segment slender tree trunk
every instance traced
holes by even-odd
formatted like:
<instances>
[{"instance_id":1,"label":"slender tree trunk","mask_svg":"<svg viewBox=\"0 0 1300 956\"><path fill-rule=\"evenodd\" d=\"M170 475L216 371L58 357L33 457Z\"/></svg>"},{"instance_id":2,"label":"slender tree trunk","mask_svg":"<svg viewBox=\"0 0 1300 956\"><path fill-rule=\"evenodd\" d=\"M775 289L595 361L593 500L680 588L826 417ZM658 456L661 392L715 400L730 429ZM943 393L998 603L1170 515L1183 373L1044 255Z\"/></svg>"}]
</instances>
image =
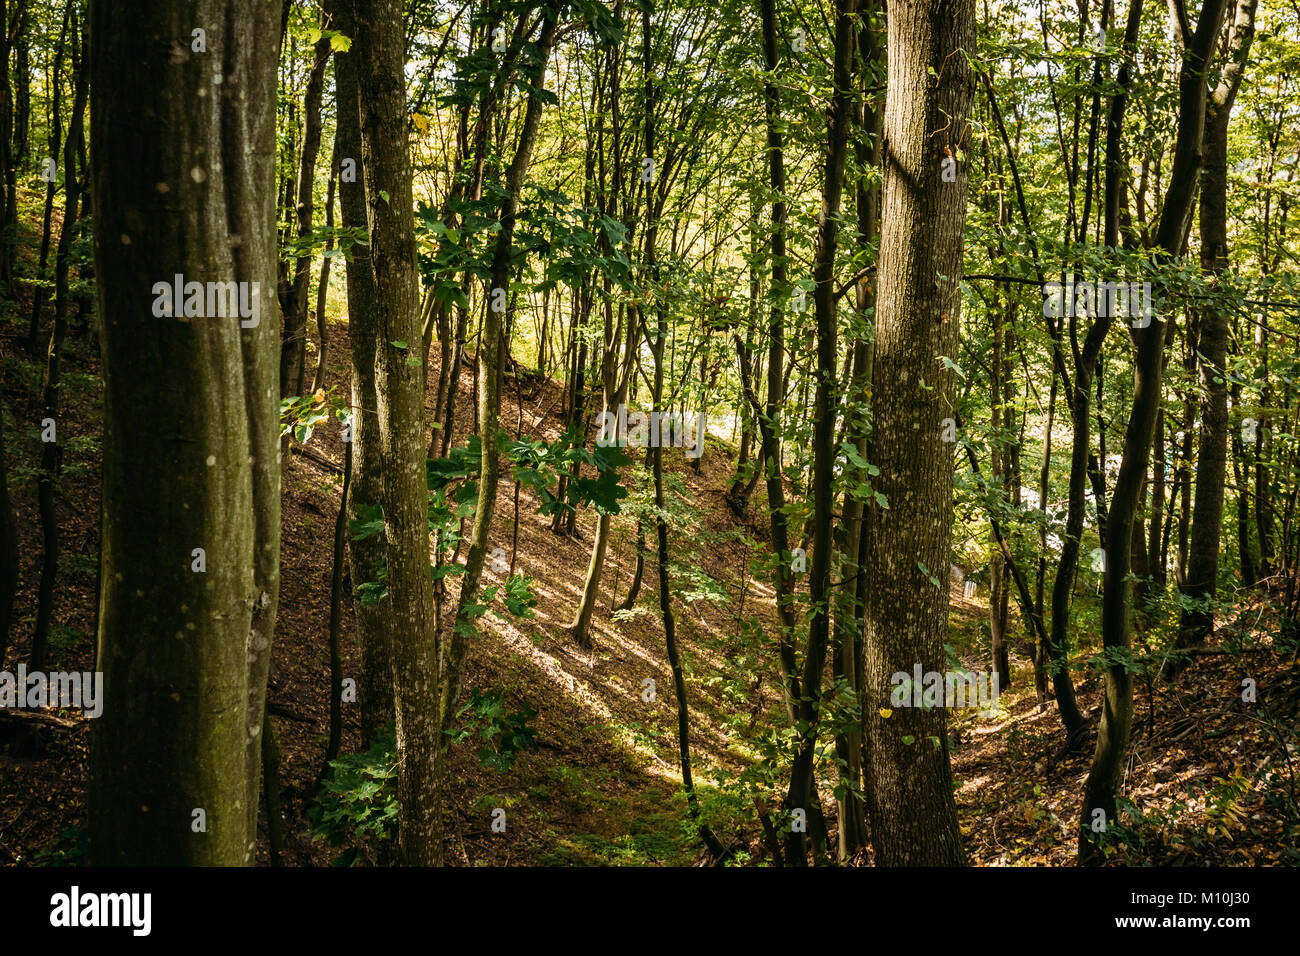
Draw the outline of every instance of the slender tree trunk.
<instances>
[{"instance_id":1,"label":"slender tree trunk","mask_svg":"<svg viewBox=\"0 0 1300 956\"><path fill-rule=\"evenodd\" d=\"M9 26L10 22L10 9L8 0L0 0L0 67L0 130L0 171L3 175L3 191L0 224L0 279L12 297L13 263L15 254L17 225L16 202L16 172L12 154L13 140L14 108L9 68L11 47ZM21 5L26 0L16 0Z\"/></svg>"},{"instance_id":2,"label":"slender tree trunk","mask_svg":"<svg viewBox=\"0 0 1300 956\"><path fill-rule=\"evenodd\" d=\"M1050 490L1051 465L1059 378L1054 367L1049 387L1047 419L1043 445L1043 458L1039 472L1038 509L1040 513L1038 537L1038 557L1035 580L1034 608L1043 609L1047 566L1047 506ZM1040 633L1035 646L1035 688L1039 710L1047 709L1053 657L1050 637L1046 641ZM1058 566L1058 580L1061 573Z\"/></svg>"},{"instance_id":3,"label":"slender tree trunk","mask_svg":"<svg viewBox=\"0 0 1300 956\"><path fill-rule=\"evenodd\" d=\"M334 209L339 167L338 141L336 132L325 208L327 235L319 275L316 302L317 329L319 343L316 367L311 389L313 393L324 387L329 353L329 333L327 311L329 284L335 244L333 232L335 225Z\"/></svg>"},{"instance_id":4,"label":"slender tree trunk","mask_svg":"<svg viewBox=\"0 0 1300 956\"><path fill-rule=\"evenodd\" d=\"M323 36L314 45L312 67L308 77L303 106L303 137L299 145L294 214L296 239L301 243L310 239L313 226L315 168L321 140L321 108L323 97L324 75L332 50L330 38ZM284 268L285 280L279 295L284 324L280 366L281 397L302 395L304 382L307 311L313 257L305 249L302 255L290 257ZM322 26L328 16L322 11Z\"/></svg>"},{"instance_id":5,"label":"slender tree trunk","mask_svg":"<svg viewBox=\"0 0 1300 956\"><path fill-rule=\"evenodd\" d=\"M439 662L430 563L423 413L424 363L418 360L421 335L415 245L412 181L407 128L403 10L400 0L356 0L354 29L365 192L374 283L375 363L379 451L382 464L389 630L395 702L398 780L398 847L405 865L440 865L442 860L441 726L439 716Z\"/></svg>"},{"instance_id":6,"label":"slender tree trunk","mask_svg":"<svg viewBox=\"0 0 1300 956\"><path fill-rule=\"evenodd\" d=\"M703 819L693 782L690 743L690 719L686 684L677 641L675 615L673 611L668 568L670 560L667 523L664 516L665 503L661 441L653 441L649 452L654 488L655 522L657 553L657 591L676 703L679 756L683 790L687 799L688 811L702 839L717 859L725 852ZM642 7L644 81L645 85L645 155L653 160L655 156L656 135L654 106L656 97L653 78L651 17L650 8ZM654 370L651 401L654 409L661 409L664 395L665 349L667 342L667 324L662 305L655 303L655 335L653 341ZM659 205L653 197L656 191L649 188L647 198L648 218L645 247L647 273L651 284L658 281L656 253Z\"/></svg>"},{"instance_id":7,"label":"slender tree trunk","mask_svg":"<svg viewBox=\"0 0 1300 956\"><path fill-rule=\"evenodd\" d=\"M15 103L12 160L17 170L23 168L28 160L28 140L31 121L31 87L30 34L32 18L31 0L23 0L17 26L17 33L14 43L14 74L17 84L14 94Z\"/></svg>"},{"instance_id":8,"label":"slender tree trunk","mask_svg":"<svg viewBox=\"0 0 1300 956\"><path fill-rule=\"evenodd\" d=\"M266 815L270 862L273 867L283 866L284 835L284 818L281 805L280 766L281 754L278 736L269 712L264 712L261 739L262 789Z\"/></svg>"},{"instance_id":9,"label":"slender tree trunk","mask_svg":"<svg viewBox=\"0 0 1300 956\"><path fill-rule=\"evenodd\" d=\"M781 441L781 424L785 402L785 337L784 304L790 293L786 258L786 186L782 124L779 88L771 75L764 85L767 149L772 202L770 246L771 264L771 304L768 329L767 393L765 405L759 408L752 388L747 388L758 421L764 464L772 549L776 558L775 579L777 608L781 631L777 646L787 718L793 725L799 692L794 645L795 616L793 574L785 502ZM777 39L778 35L775 0L760 0L765 66L770 75L778 67ZM742 376L746 375L746 356L741 357Z\"/></svg>"},{"instance_id":10,"label":"slender tree trunk","mask_svg":"<svg viewBox=\"0 0 1300 956\"><path fill-rule=\"evenodd\" d=\"M52 231L51 225L57 175L48 175L46 182L42 230L36 279L33 284L33 298L28 337L28 350L37 353L42 309L48 296L45 278ZM62 63L72 6L72 0L68 0L64 13L61 31L54 50L49 119L49 159L59 156L61 139L61 93Z\"/></svg>"},{"instance_id":11,"label":"slender tree trunk","mask_svg":"<svg viewBox=\"0 0 1300 956\"><path fill-rule=\"evenodd\" d=\"M4 669L6 653L9 645L13 609L17 590L19 575L18 541L15 515L9 491L3 415L0 413L0 669Z\"/></svg>"},{"instance_id":12,"label":"slender tree trunk","mask_svg":"<svg viewBox=\"0 0 1300 956\"><path fill-rule=\"evenodd\" d=\"M376 355L379 333L376 323L375 279L369 246L355 245L346 260L349 338L351 347L351 431L353 465L348 505L350 521L359 520L363 508L383 504L383 483L379 433ZM366 607L355 588L378 580L385 556L385 544L377 534L348 545L357 631L363 659L359 683L361 712L361 744L364 749L372 745L395 718L391 643L387 621L389 602ZM340 52L335 58L337 118L337 150L340 158L339 201L342 224L347 229L368 229L365 188L362 172L362 149L357 75L359 54L354 47L350 52ZM330 0L331 26L349 37L355 36L352 0Z\"/></svg>"},{"instance_id":13,"label":"slender tree trunk","mask_svg":"<svg viewBox=\"0 0 1300 956\"><path fill-rule=\"evenodd\" d=\"M477 632L477 601L483 569L489 549L500 467L498 447L504 311L494 311L490 292L477 354L480 387L478 409L481 452L478 496L471 538L456 612L449 634L442 637L442 680L440 714L444 725L450 720L460 694L461 674L469 637ZM490 289L502 289L508 303L512 249L519 197L541 121L544 100L538 95L530 93L515 155L506 173L505 190L492 262ZM540 12L543 22L536 48L531 86L535 91L544 89L547 65L558 28L558 12L549 6Z\"/></svg>"},{"instance_id":14,"label":"slender tree trunk","mask_svg":"<svg viewBox=\"0 0 1300 956\"><path fill-rule=\"evenodd\" d=\"M832 104L828 112L828 134L814 267L817 350L817 380L813 426L813 542L809 591L812 612L802 678L802 694L796 707L799 740L792 768L787 800L788 808L809 810L815 785L814 758L820 720L822 674L830 642L831 607L830 600L835 459L839 451L834 440L838 403L836 392L838 324L833 285L843 181L848 151L848 134L852 119L852 68L856 42L858 0L836 0ZM805 832L793 830L787 843L786 864L799 866L806 865Z\"/></svg>"},{"instance_id":15,"label":"slender tree trunk","mask_svg":"<svg viewBox=\"0 0 1300 956\"><path fill-rule=\"evenodd\" d=\"M868 840L862 769L862 640L865 579L863 572L863 544L869 540L864 502L855 495L845 495L844 517L837 530L837 542L843 554L832 647L833 677L851 689L859 711L858 719L846 730L836 734L835 741L840 787L837 793L838 835L838 860L846 863ZM858 26L857 41L862 68L861 99L855 109L856 138L854 145L859 177L855 185L858 240L862 245L874 245L879 233L880 191L875 176L868 177L867 170L881 168L881 111L886 66L879 25L883 12L876 0L869 0ZM856 318L866 326L852 345L851 403L867 403L871 394L873 359L870 329L874 327L875 294L873 285L861 276L854 285ZM869 417L865 415L855 422L854 442L860 457L870 462Z\"/></svg>"},{"instance_id":16,"label":"slender tree trunk","mask_svg":"<svg viewBox=\"0 0 1300 956\"><path fill-rule=\"evenodd\" d=\"M1236 516L1237 536L1242 582L1246 587L1253 587L1257 581L1253 545L1250 533L1250 463L1245 452L1245 442L1239 429L1244 417L1238 417L1238 426L1230 431L1236 504ZM1241 407L1240 397L1241 385L1234 381L1231 387L1231 406L1235 411ZM1234 355L1239 354L1234 348Z\"/></svg>"},{"instance_id":17,"label":"slender tree trunk","mask_svg":"<svg viewBox=\"0 0 1300 956\"><path fill-rule=\"evenodd\" d=\"M338 756L342 733L342 686L343 678L340 639L344 566L346 556L348 501L352 470L353 442L344 442L344 471L339 510L337 515L334 533L329 625L330 693L329 734L321 772L322 778L330 762Z\"/></svg>"},{"instance_id":18,"label":"slender tree trunk","mask_svg":"<svg viewBox=\"0 0 1300 956\"><path fill-rule=\"evenodd\" d=\"M1165 333L1156 317L1145 327L1131 330L1135 346L1133 403L1125 433L1124 450L1108 516L1102 608L1103 646L1115 659L1106 670L1103 705L1093 762L1086 781L1080 825L1079 861L1093 862L1099 853L1093 827L1116 824L1116 805L1132 724L1132 680L1129 664L1131 593L1129 583L1132 560L1133 525L1146 472L1160 399ZM1183 247L1201 163L1201 150L1207 94L1205 74L1227 0L1206 0L1182 61L1179 112L1174 158L1155 241L1163 256L1171 256Z\"/></svg>"},{"instance_id":19,"label":"slender tree trunk","mask_svg":"<svg viewBox=\"0 0 1300 956\"><path fill-rule=\"evenodd\" d=\"M83 38L76 41L81 53L74 51L75 79L74 103L64 155L65 206L56 253L55 316L47 350L43 397L43 421L55 422L56 432L60 413L62 348L68 325L70 256L72 244L78 231L80 190L77 186L77 151L83 132L83 119L88 95ZM36 620L32 639L30 668L34 671L43 671L54 607L59 548L59 537L54 497L61 469L62 452L58 440L42 444L42 464L38 487L38 505L43 535L43 551ZM74 31L80 32L74 17Z\"/></svg>"},{"instance_id":20,"label":"slender tree trunk","mask_svg":"<svg viewBox=\"0 0 1300 956\"><path fill-rule=\"evenodd\" d=\"M1197 603L1182 610L1176 646L1181 649L1207 640L1213 632L1214 613L1207 605L1216 594L1226 472L1228 420L1228 388L1226 378L1228 319L1227 310L1211 300L1200 314L1198 350L1200 357L1202 396L1200 442L1196 473L1195 502L1190 533L1188 571L1182 593ZM1200 200L1201 262L1203 271L1217 276L1228 268L1228 227L1227 223L1228 131L1233 103L1252 40L1256 0L1239 0L1230 38L1228 65L1206 104ZM1166 667L1167 677L1180 671L1183 661L1175 656Z\"/></svg>"}]
</instances>

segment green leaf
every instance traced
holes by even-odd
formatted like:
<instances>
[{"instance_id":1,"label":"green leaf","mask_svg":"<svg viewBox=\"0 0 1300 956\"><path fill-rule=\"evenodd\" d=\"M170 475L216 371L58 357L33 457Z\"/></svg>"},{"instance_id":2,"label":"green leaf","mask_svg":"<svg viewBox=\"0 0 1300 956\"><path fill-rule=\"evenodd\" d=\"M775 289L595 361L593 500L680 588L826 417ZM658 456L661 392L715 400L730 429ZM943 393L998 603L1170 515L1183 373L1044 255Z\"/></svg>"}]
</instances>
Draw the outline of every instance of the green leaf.
<instances>
[{"instance_id":1,"label":"green leaf","mask_svg":"<svg viewBox=\"0 0 1300 956\"><path fill-rule=\"evenodd\" d=\"M350 530L354 541L361 541L375 534L383 532L384 528L382 505L376 504L361 504L356 506L357 518L349 523Z\"/></svg>"}]
</instances>

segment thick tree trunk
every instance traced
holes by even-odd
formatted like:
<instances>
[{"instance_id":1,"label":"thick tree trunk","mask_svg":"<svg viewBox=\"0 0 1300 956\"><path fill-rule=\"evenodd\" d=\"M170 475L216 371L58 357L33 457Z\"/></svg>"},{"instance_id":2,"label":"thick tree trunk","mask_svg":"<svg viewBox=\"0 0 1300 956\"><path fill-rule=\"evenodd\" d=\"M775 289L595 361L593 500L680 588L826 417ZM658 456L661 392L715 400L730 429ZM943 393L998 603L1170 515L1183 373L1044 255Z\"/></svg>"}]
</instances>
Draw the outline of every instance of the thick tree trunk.
<instances>
[{"instance_id":1,"label":"thick tree trunk","mask_svg":"<svg viewBox=\"0 0 1300 956\"><path fill-rule=\"evenodd\" d=\"M102 554L98 659L107 703L93 730L88 810L89 860L96 865L239 865L253 862L265 686L279 587L279 482L275 304L276 256L274 196L278 10L251 0L140 0L132 4L93 3L90 29L95 231L105 381ZM257 315L209 315L158 293L182 274L185 282L241 283ZM190 37L197 23L206 30L206 52L192 51ZM214 63L221 67L223 83L212 85Z\"/></svg>"},{"instance_id":2,"label":"thick tree trunk","mask_svg":"<svg viewBox=\"0 0 1300 956\"><path fill-rule=\"evenodd\" d=\"M891 676L898 672L945 671L954 447L941 439L955 394L953 376L939 358L956 354L968 170L958 152L967 149L967 120L975 79L967 55L974 47L975 10L970 0L893 0L888 15L888 97L884 121L884 175L874 378L873 457L888 464L877 482L890 507L871 507L872 541L863 568L870 582L865 611L868 802L877 861L885 865L959 865L965 862L954 802L943 709L891 707ZM955 183L941 180L942 160L958 159Z\"/></svg>"}]
</instances>

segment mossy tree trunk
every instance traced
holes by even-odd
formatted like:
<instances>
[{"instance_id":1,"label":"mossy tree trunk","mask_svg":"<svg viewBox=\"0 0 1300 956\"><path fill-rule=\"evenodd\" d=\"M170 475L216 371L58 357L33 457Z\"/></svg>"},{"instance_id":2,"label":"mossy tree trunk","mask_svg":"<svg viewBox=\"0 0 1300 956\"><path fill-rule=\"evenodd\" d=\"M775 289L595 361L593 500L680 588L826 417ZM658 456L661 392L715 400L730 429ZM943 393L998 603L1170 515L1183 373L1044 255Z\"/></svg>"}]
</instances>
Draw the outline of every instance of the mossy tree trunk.
<instances>
[{"instance_id":1,"label":"mossy tree trunk","mask_svg":"<svg viewBox=\"0 0 1300 956\"><path fill-rule=\"evenodd\" d=\"M275 319L275 119L279 10L253 0L138 0L130 5L96 1L91 8L91 141L104 379L103 526L98 654L107 699L92 738L88 857L95 864L146 865L247 864L253 862L265 686L279 589L278 332ZM187 282L241 283L261 304L257 323L234 316L159 314L154 283L171 283L178 274Z\"/></svg>"}]
</instances>

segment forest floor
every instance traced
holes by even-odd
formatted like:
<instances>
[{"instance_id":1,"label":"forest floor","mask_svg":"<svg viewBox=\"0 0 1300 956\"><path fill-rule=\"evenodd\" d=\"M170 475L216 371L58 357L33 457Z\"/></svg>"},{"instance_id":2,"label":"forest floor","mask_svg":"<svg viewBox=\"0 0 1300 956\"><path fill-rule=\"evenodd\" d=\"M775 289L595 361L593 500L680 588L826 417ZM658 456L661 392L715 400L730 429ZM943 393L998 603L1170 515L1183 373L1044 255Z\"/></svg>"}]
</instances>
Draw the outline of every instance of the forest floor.
<instances>
[{"instance_id":1,"label":"forest floor","mask_svg":"<svg viewBox=\"0 0 1300 956\"><path fill-rule=\"evenodd\" d=\"M581 594L595 521L589 510L579 514L576 538L554 534L527 488L519 493L517 569L535 579L536 616L525 620L488 615L466 663L466 690L497 691L509 707L535 709L536 746L521 751L506 770L485 767L469 742L450 748L446 815L449 863L464 865L688 865L701 859L681 795L674 700L654 591L654 558L647 559L645 585L631 614L614 621L609 609L626 594L635 555L630 521L617 521L588 651L564 634ZM1114 862L1187 864L1298 863L1294 757L1285 742L1300 705L1300 671L1269 650L1268 625L1249 618L1258 608L1246 607L1220 629L1265 636L1248 651L1249 672L1232 656L1202 655L1174 686L1137 684L1133 740L1124 791L1135 804ZM723 500L735 464L720 442L694 472L678 450L666 455L679 526L673 539L674 575L691 582L690 601L678 601L679 634L687 672L696 783L709 820L740 863L765 861L751 799L772 780L772 766L755 740L782 709L775 683L763 677L775 655L738 638L740 620L758 617L773 631L772 591L751 572L767 534L756 505L738 522ZM325 752L329 705L328 629L333 529L341 492L342 445L336 428L321 427L310 441L313 457L293 453L284 461L281 592L268 697L282 748L282 794L290 865L328 865L340 851L308 836L307 804ZM1062 734L1054 707L1038 708L1026 645L1013 648L1013 686L1003 689L996 716L956 711L951 730L958 811L971 861L978 865L1072 865L1088 753L1061 758ZM94 661L102 385L95 337L74 326L64 349L64 412L58 424L64 455L58 512L61 539L50 669L91 670ZM76 861L87 786L89 720L67 711L50 720L0 716L0 865ZM25 282L0 316L0 370L11 487L19 529L21 576L8 669L26 659L34 619L42 544L35 500L43 361L25 349L32 292ZM501 422L532 437L554 439L562 431L557 383L507 379ZM967 666L986 669L987 606L953 591L951 643ZM515 485L502 480L493 543L513 551ZM343 674L358 675L360 662L351 610L343 601ZM1077 671L1079 703L1095 722L1100 705L1100 679ZM346 352L334 346L326 385L347 395ZM359 747L358 710L344 706L344 752ZM459 419L472 418L469 365L460 383ZM832 770L823 779L822 805L833 815ZM1258 702L1242 703L1242 678L1256 681ZM492 832L493 810L506 810L506 832ZM462 442L473 422L460 421L454 437ZM258 862L269 862L264 827ZM340 324L333 341L347 342Z\"/></svg>"}]
</instances>

